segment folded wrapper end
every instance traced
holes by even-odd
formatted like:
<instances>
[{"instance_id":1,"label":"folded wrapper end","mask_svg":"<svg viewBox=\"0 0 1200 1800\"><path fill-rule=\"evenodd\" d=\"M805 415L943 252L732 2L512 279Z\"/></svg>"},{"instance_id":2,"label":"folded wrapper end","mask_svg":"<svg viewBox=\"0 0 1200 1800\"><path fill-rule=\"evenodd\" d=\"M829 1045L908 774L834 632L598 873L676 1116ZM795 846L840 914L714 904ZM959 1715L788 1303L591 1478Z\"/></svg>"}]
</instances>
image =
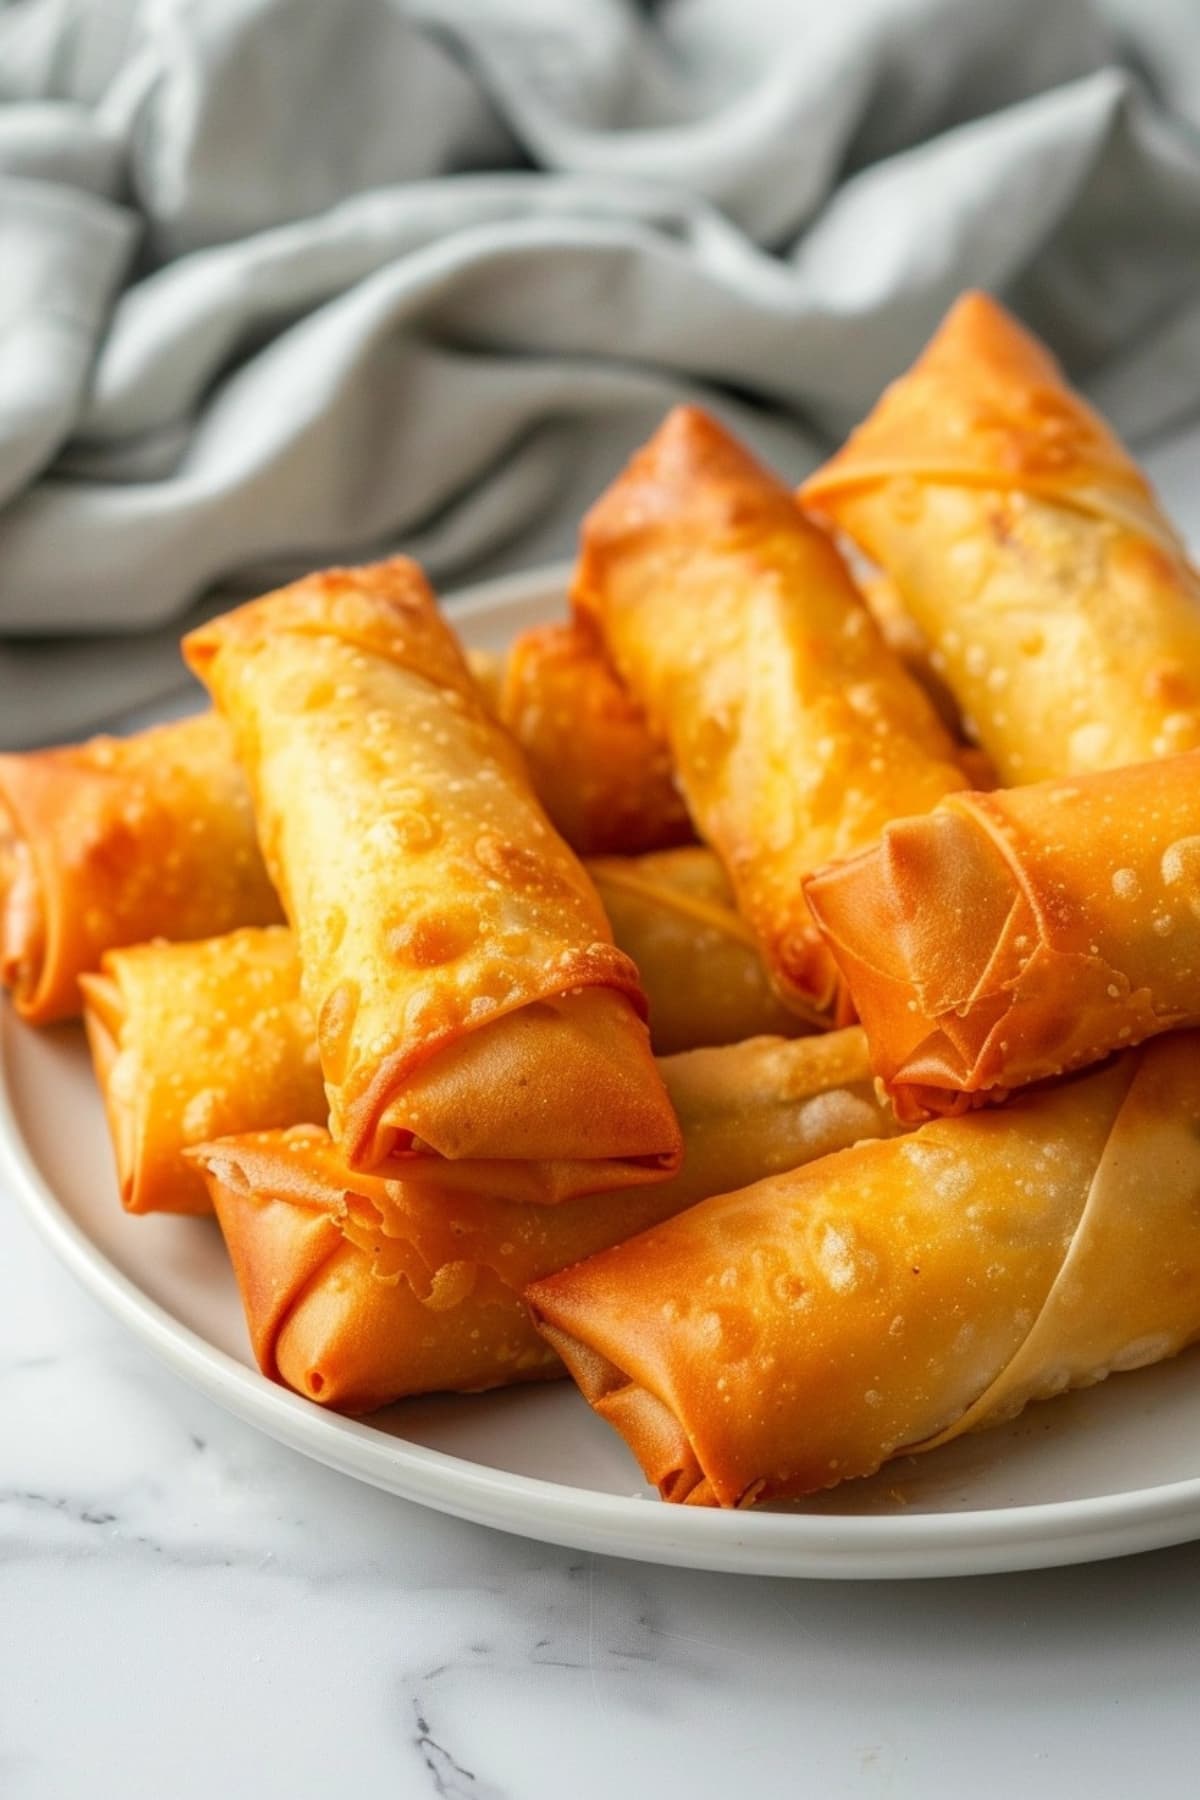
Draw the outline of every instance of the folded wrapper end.
<instances>
[{"instance_id":1,"label":"folded wrapper end","mask_svg":"<svg viewBox=\"0 0 1200 1800\"><path fill-rule=\"evenodd\" d=\"M900 821L886 828L879 844L804 881L805 897L840 971L867 1035L874 1072L884 1082L899 1119L907 1123L961 1112L996 1081L989 1054L1012 1007L1027 940L1037 933L1015 876L995 841L952 801L924 818ZM936 909L920 903L932 890L939 896Z\"/></svg>"},{"instance_id":2,"label":"folded wrapper end","mask_svg":"<svg viewBox=\"0 0 1200 1800\"><path fill-rule=\"evenodd\" d=\"M614 1162L624 1169L615 1182L664 1180L679 1167L683 1146L678 1123L652 1054L647 1027L621 993L607 988L588 988L529 1004L459 1038L412 1072L398 1096L379 1113L370 1093L345 1114L342 1136L351 1167L377 1170L420 1148L452 1162L548 1164L563 1173L574 1166L578 1178L508 1191L510 1197L553 1204L577 1194L614 1186ZM384 1064L374 1083L383 1092L394 1085L394 1073ZM505 1158L487 1156L503 1122ZM553 1125L555 1157L545 1158L548 1124Z\"/></svg>"},{"instance_id":3,"label":"folded wrapper end","mask_svg":"<svg viewBox=\"0 0 1200 1800\"><path fill-rule=\"evenodd\" d=\"M647 1479L669 1503L685 1503L700 1488L710 1491L703 1469L678 1417L668 1406L589 1345L584 1344L567 1329L550 1323L539 1307L537 1283L524 1294L538 1330L565 1365L586 1400L625 1440Z\"/></svg>"},{"instance_id":4,"label":"folded wrapper end","mask_svg":"<svg viewBox=\"0 0 1200 1800\"><path fill-rule=\"evenodd\" d=\"M209 1176L209 1189L240 1292L255 1358L263 1375L325 1404L341 1403L318 1365L282 1374L277 1355L279 1335L299 1297L314 1283L344 1240L331 1214L259 1198L238 1176L235 1163L221 1154L220 1144L186 1150L184 1156L191 1165Z\"/></svg>"},{"instance_id":5,"label":"folded wrapper end","mask_svg":"<svg viewBox=\"0 0 1200 1800\"><path fill-rule=\"evenodd\" d=\"M844 1026L855 1022L856 1012L847 992L834 956L815 924L805 922L791 931L770 960L776 976L776 987L782 1001L796 1016L809 1024L824 1028Z\"/></svg>"},{"instance_id":6,"label":"folded wrapper end","mask_svg":"<svg viewBox=\"0 0 1200 1800\"><path fill-rule=\"evenodd\" d=\"M407 1395L439 1391L472 1392L510 1383L553 1379L563 1372L552 1351L537 1339L515 1294L482 1269L443 1263L429 1270L429 1292L420 1293L404 1269L389 1266L387 1225L373 1207L335 1179L341 1160L324 1131L301 1127L284 1134L270 1132L204 1145L185 1153L189 1162L204 1173L236 1276L254 1355L264 1375L328 1409L351 1415L364 1415ZM271 1182L260 1188L255 1166L259 1145L268 1150ZM283 1137L292 1155L284 1164L271 1150ZM471 1307L470 1324L464 1328L461 1306Z\"/></svg>"}]
</instances>

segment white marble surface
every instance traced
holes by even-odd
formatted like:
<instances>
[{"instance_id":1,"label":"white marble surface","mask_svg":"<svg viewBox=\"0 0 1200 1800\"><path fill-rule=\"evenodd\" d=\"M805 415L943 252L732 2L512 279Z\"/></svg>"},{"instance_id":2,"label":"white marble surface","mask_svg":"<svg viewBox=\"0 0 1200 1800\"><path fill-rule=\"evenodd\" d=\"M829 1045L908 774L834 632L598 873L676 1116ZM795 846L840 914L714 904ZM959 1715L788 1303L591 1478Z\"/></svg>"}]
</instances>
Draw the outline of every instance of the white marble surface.
<instances>
[{"instance_id":1,"label":"white marble surface","mask_svg":"<svg viewBox=\"0 0 1200 1800\"><path fill-rule=\"evenodd\" d=\"M657 1569L546 1548L443 1519L312 1466L221 1413L170 1376L84 1296L11 1208L0 1219L0 1792L6 1800L239 1800L302 1800L338 1793L478 1800L607 1800L626 1795L883 1797L998 1796L1018 1800L1087 1793L1095 1800L1194 1793L1177 1760L1200 1752L1199 1546L1094 1567L1018 1577L893 1585L757 1581Z\"/></svg>"},{"instance_id":2,"label":"white marble surface","mask_svg":"<svg viewBox=\"0 0 1200 1800\"><path fill-rule=\"evenodd\" d=\"M302 1800L336 1794L464 1800L611 1800L617 1796L918 1800L1166 1797L1195 1794L1200 1732L1200 1545L1088 1568L1003 1578L889 1585L737 1580L615 1562L528 1543L443 1519L315 1467L223 1414L174 1379L77 1289L0 1194L0 1797L4 1800ZM1200 529L1200 450L1192 437L1156 456L1153 467L1176 514Z\"/></svg>"}]
</instances>

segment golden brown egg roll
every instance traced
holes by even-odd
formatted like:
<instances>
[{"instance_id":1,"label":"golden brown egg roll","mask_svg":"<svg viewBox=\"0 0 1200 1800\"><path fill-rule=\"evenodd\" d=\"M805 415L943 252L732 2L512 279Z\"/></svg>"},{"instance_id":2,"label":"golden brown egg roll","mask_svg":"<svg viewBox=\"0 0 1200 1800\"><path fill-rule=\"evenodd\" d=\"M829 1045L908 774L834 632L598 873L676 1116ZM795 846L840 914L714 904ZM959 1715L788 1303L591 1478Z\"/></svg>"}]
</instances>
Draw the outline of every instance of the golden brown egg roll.
<instances>
[{"instance_id":1,"label":"golden brown egg roll","mask_svg":"<svg viewBox=\"0 0 1200 1800\"><path fill-rule=\"evenodd\" d=\"M725 1045L761 1034L794 1035L810 1028L777 997L750 930L736 908L732 889L719 859L706 847L686 846L634 857L590 858L586 865L609 917L615 940L636 962L647 997L652 1044L657 1054L664 1055L704 1045Z\"/></svg>"},{"instance_id":2,"label":"golden brown egg roll","mask_svg":"<svg viewBox=\"0 0 1200 1800\"><path fill-rule=\"evenodd\" d=\"M212 1210L202 1176L182 1158L185 1148L231 1133L325 1121L327 1110L312 1020L300 997L298 961L290 931L281 926L240 931L197 943L158 942L107 953L100 973L82 977L87 1035L108 1118L123 1205L131 1212L203 1213Z\"/></svg>"},{"instance_id":3,"label":"golden brown egg roll","mask_svg":"<svg viewBox=\"0 0 1200 1800\"><path fill-rule=\"evenodd\" d=\"M891 387L840 452L801 488L802 503L818 518L848 536L890 579L931 648L931 657L1004 782L1015 783L1112 767L1200 746L1200 584L1142 472L1107 427L1070 386L1050 354L989 297L975 292L957 302L914 367Z\"/></svg>"},{"instance_id":4,"label":"golden brown egg roll","mask_svg":"<svg viewBox=\"0 0 1200 1800\"><path fill-rule=\"evenodd\" d=\"M876 1068L906 1119L953 1111L1090 1062L1163 1030L1200 1023L1200 751L1173 759L987 794L952 796L926 817L888 826L879 845L810 879L806 892L866 1027Z\"/></svg>"},{"instance_id":5,"label":"golden brown egg roll","mask_svg":"<svg viewBox=\"0 0 1200 1800\"><path fill-rule=\"evenodd\" d=\"M899 1129L874 1094L861 1033L853 1029L796 1042L768 1039L668 1058L661 1066L687 1143L683 1167L670 1181L545 1208L435 1192L419 1180L392 1181L351 1172L326 1133L305 1129L226 1140L192 1154L205 1172L235 1267L256 1356L264 1373L337 1410L363 1412L408 1394L449 1389L473 1390L564 1373L557 1359L533 1329L520 1296L525 1283L655 1223L712 1191L815 1157L860 1139Z\"/></svg>"},{"instance_id":6,"label":"golden brown egg roll","mask_svg":"<svg viewBox=\"0 0 1200 1800\"><path fill-rule=\"evenodd\" d=\"M325 571L219 618L189 636L184 653L233 725L238 753L250 781L264 853L297 938L304 996L316 1021L333 1131L352 1166L373 1167L397 1154L576 1165L580 1189L616 1185L603 1163L622 1162L628 1178L656 1179L671 1171L681 1154L678 1128L651 1054L636 967L615 945L595 888L538 803L515 742L486 712L457 642L417 564L400 558L361 569Z\"/></svg>"},{"instance_id":7,"label":"golden brown egg roll","mask_svg":"<svg viewBox=\"0 0 1200 1800\"><path fill-rule=\"evenodd\" d=\"M535 789L560 833L582 854L635 854L690 842L695 834L682 797L675 784L668 749L652 736L644 715L615 675L594 626L582 619L528 630L512 643L497 710L500 718L524 748Z\"/></svg>"},{"instance_id":8,"label":"golden brown egg roll","mask_svg":"<svg viewBox=\"0 0 1200 1800\"><path fill-rule=\"evenodd\" d=\"M1003 1109L933 1122L907 1138L858 1145L801 1169L715 1199L527 1290L537 1320L597 1411L624 1435L649 1478L669 1501L730 1507L803 1496L1013 1415L1027 1403L1174 1355L1200 1332L1200 1039L1190 1033L1160 1039L1096 1071L1022 1097Z\"/></svg>"},{"instance_id":9,"label":"golden brown egg roll","mask_svg":"<svg viewBox=\"0 0 1200 1800\"><path fill-rule=\"evenodd\" d=\"M162 726L128 738L99 737L74 747L0 756L0 977L23 1019L44 1024L80 1012L79 975L98 968L104 950L160 936L196 940L241 926L270 924L283 916L258 851L249 796L233 758L228 729L212 714Z\"/></svg>"},{"instance_id":10,"label":"golden brown egg roll","mask_svg":"<svg viewBox=\"0 0 1200 1800\"><path fill-rule=\"evenodd\" d=\"M950 740L927 698L889 652L831 542L802 519L788 491L715 422L695 408L677 408L587 516L573 595L580 614L597 620L616 668L670 751L690 814L729 872L741 911L785 1000L811 1019L828 1015L836 999L836 969L802 901L801 876L873 840L888 819L925 810L964 781Z\"/></svg>"}]
</instances>

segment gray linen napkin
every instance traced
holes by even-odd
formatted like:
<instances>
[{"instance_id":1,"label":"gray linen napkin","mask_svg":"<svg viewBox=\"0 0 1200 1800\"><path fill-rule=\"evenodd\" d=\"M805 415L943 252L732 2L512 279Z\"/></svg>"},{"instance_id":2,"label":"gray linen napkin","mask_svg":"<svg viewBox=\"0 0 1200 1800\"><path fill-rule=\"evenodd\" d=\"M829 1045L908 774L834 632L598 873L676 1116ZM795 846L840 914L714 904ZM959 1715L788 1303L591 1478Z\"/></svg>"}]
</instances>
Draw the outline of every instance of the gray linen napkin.
<instances>
[{"instance_id":1,"label":"gray linen napkin","mask_svg":"<svg viewBox=\"0 0 1200 1800\"><path fill-rule=\"evenodd\" d=\"M179 682L176 635L193 609L327 562L410 548L445 582L568 553L579 512L674 399L700 396L796 478L867 409L964 285L988 286L1030 320L1123 428L1145 440L1200 407L1200 122L1187 70L1200 70L1200 19L1174 0L969 0L763 0L409 0L0 0L0 746L75 734Z\"/></svg>"}]
</instances>

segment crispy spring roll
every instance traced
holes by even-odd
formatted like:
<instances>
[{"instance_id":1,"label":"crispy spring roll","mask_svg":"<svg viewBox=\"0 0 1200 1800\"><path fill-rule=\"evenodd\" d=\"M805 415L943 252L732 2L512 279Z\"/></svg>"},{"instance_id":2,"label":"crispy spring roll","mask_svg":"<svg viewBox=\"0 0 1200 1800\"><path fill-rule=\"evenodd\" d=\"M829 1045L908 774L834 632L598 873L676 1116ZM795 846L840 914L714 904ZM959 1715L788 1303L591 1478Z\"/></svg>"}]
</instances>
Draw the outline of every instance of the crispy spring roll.
<instances>
[{"instance_id":1,"label":"crispy spring roll","mask_svg":"<svg viewBox=\"0 0 1200 1800\"><path fill-rule=\"evenodd\" d=\"M497 714L525 750L535 788L560 833L582 854L632 854L688 843L695 835L683 800L675 784L668 750L651 736L645 717L612 671L597 632L586 620L530 629L516 639L510 650Z\"/></svg>"},{"instance_id":2,"label":"crispy spring roll","mask_svg":"<svg viewBox=\"0 0 1200 1800\"><path fill-rule=\"evenodd\" d=\"M591 858L587 865L612 926L614 939L636 962L648 1000L651 1037L656 1054L665 1055L703 1045L726 1045L761 1034L795 1035L808 1027L776 996L750 929L737 911L729 881L718 858L705 847L687 846L636 857Z\"/></svg>"},{"instance_id":3,"label":"crispy spring roll","mask_svg":"<svg viewBox=\"0 0 1200 1800\"><path fill-rule=\"evenodd\" d=\"M327 1109L312 1020L300 997L298 964L290 931L279 927L241 930L212 940L181 944L159 942L107 953L99 974L82 976L86 1030L110 1128L122 1201L128 1212L202 1213L212 1211L203 1177L183 1158L184 1149L229 1133L326 1121Z\"/></svg>"},{"instance_id":4,"label":"crispy spring roll","mask_svg":"<svg viewBox=\"0 0 1200 1800\"><path fill-rule=\"evenodd\" d=\"M888 575L931 648L932 659L1004 782L1015 783L1112 767L1200 746L1200 583L1137 465L1101 420L1068 385L1054 359L999 306L983 294L968 294L954 306L916 365L890 388L846 446L800 490L806 508L848 537Z\"/></svg>"},{"instance_id":5,"label":"crispy spring roll","mask_svg":"<svg viewBox=\"0 0 1200 1800\"><path fill-rule=\"evenodd\" d=\"M796 1042L768 1039L668 1058L662 1067L687 1143L683 1168L668 1182L545 1208L433 1193L418 1180L388 1181L351 1172L326 1134L312 1129L227 1140L192 1153L206 1175L236 1271L255 1353L264 1373L335 1409L360 1413L415 1392L476 1389L563 1374L557 1359L533 1329L520 1296L524 1284L662 1219L709 1193L899 1127L874 1094L861 1033L854 1029Z\"/></svg>"},{"instance_id":6,"label":"crispy spring roll","mask_svg":"<svg viewBox=\"0 0 1200 1800\"><path fill-rule=\"evenodd\" d=\"M622 1163L627 1178L659 1179L675 1168L681 1149L678 1127L652 1057L636 967L615 945L595 889L536 801L520 751L484 708L454 636L417 565L399 558L364 569L327 571L219 618L188 637L184 653L229 719L253 793L264 853L298 940L303 995L315 1019L333 1130L351 1166L371 1168L397 1156L533 1162L575 1169L550 1198L617 1185L605 1163Z\"/></svg>"},{"instance_id":7,"label":"crispy spring roll","mask_svg":"<svg viewBox=\"0 0 1200 1800\"><path fill-rule=\"evenodd\" d=\"M248 792L234 762L227 727L211 714L156 728L126 739L98 737L80 746L0 756L0 984L10 989L19 1014L30 1022L45 1023L75 1015L80 1011L79 975L98 968L104 950L157 937L200 939L244 925L267 925L283 916L259 854Z\"/></svg>"},{"instance_id":8,"label":"crispy spring roll","mask_svg":"<svg viewBox=\"0 0 1200 1800\"><path fill-rule=\"evenodd\" d=\"M888 819L926 810L947 792L965 785L951 742L927 698L887 648L831 543L801 517L788 490L709 417L694 408L678 408L587 516L573 596L582 615L597 619L617 670L644 709L652 730L668 744L690 814L729 872L738 902L783 998L808 1018L824 1018L836 1003L836 969L807 912L799 884L803 875L874 840Z\"/></svg>"},{"instance_id":9,"label":"crispy spring roll","mask_svg":"<svg viewBox=\"0 0 1200 1800\"><path fill-rule=\"evenodd\" d=\"M858 1145L808 1167L705 1202L660 1227L527 1290L548 1342L563 1357L592 1406L624 1435L649 1478L670 1501L729 1507L802 1496L1017 1414L1025 1404L1172 1356L1200 1333L1200 1041L1191 1033L1157 1040L1089 1074L1022 1097L1006 1109L931 1123L906 1139Z\"/></svg>"},{"instance_id":10,"label":"crispy spring roll","mask_svg":"<svg viewBox=\"0 0 1200 1800\"><path fill-rule=\"evenodd\" d=\"M1033 1081L1079 1067L1161 1031L1200 1023L1200 751L1154 763L982 795L952 796L926 818L899 822L886 830L879 846L811 879L806 891L867 1029L875 1067L906 1119L956 1111Z\"/></svg>"}]
</instances>

